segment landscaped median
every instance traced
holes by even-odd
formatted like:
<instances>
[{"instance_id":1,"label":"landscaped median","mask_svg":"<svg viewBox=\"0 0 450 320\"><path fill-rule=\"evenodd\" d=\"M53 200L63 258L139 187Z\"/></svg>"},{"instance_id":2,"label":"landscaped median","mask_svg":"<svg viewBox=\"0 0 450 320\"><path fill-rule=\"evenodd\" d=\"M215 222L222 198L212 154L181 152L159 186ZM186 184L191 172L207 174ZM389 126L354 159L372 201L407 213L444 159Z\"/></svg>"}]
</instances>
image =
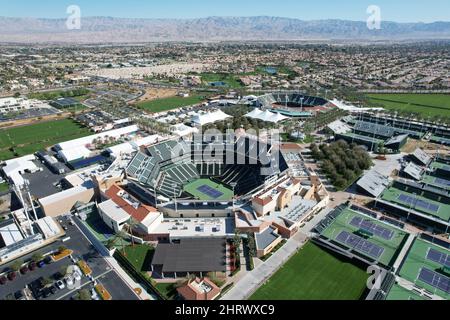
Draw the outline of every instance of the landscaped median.
<instances>
[{"instance_id":1,"label":"landscaped median","mask_svg":"<svg viewBox=\"0 0 450 320\"><path fill-rule=\"evenodd\" d=\"M112 300L112 296L110 294L103 286L104 285L99 284L95 286L96 293L97 292L99 294L103 301L104 300Z\"/></svg>"},{"instance_id":2,"label":"landscaped median","mask_svg":"<svg viewBox=\"0 0 450 320\"><path fill-rule=\"evenodd\" d=\"M92 270L91 269L88 265L84 260L81 260L77 262L77 264L80 268L84 275L88 276L88 275L92 274Z\"/></svg>"},{"instance_id":3,"label":"landscaped median","mask_svg":"<svg viewBox=\"0 0 450 320\"><path fill-rule=\"evenodd\" d=\"M73 253L73 250L67 249L63 249L65 250L59 250L56 254L52 254L51 257L53 260L54 262L59 261L69 256Z\"/></svg>"}]
</instances>

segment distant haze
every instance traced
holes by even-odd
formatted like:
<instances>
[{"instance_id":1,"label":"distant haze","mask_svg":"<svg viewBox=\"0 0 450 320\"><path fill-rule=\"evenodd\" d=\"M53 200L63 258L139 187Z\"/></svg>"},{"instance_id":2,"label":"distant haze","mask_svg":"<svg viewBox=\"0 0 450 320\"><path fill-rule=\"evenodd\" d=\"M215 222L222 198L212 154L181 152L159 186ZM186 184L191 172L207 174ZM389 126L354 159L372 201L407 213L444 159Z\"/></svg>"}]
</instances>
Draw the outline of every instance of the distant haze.
<instances>
[{"instance_id":1,"label":"distant haze","mask_svg":"<svg viewBox=\"0 0 450 320\"><path fill-rule=\"evenodd\" d=\"M450 39L450 22L412 23L381 22L381 30L369 30L365 22L338 20L328 20L306 21L295 19L263 16L265 17L214 17L195 19L134 19L103 17L86 17L81 19L81 30L67 30L64 19L15 18L0 17L0 42L23 43L132 43L144 42L179 41L248 41L315 40L404 40L427 39Z\"/></svg>"}]
</instances>

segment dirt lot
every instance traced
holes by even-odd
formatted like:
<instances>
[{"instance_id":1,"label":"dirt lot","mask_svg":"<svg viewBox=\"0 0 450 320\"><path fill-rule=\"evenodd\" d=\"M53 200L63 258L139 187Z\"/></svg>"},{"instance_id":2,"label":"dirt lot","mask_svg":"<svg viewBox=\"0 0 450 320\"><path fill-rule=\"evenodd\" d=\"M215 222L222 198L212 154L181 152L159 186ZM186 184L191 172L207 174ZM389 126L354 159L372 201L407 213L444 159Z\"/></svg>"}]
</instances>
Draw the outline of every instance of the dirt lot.
<instances>
[{"instance_id":1,"label":"dirt lot","mask_svg":"<svg viewBox=\"0 0 450 320\"><path fill-rule=\"evenodd\" d=\"M141 102L154 100L164 98L175 96L177 94L177 90L176 89L158 88L151 88L147 89L144 95L133 102Z\"/></svg>"},{"instance_id":2,"label":"dirt lot","mask_svg":"<svg viewBox=\"0 0 450 320\"><path fill-rule=\"evenodd\" d=\"M403 147L401 151L405 153L410 153L414 152L417 148L421 148L427 152L433 154L437 153L437 151L439 148L441 153L449 154L450 152L450 148L447 146L443 146L433 143L426 141L420 141L412 139L408 139L408 140L407 144Z\"/></svg>"}]
</instances>

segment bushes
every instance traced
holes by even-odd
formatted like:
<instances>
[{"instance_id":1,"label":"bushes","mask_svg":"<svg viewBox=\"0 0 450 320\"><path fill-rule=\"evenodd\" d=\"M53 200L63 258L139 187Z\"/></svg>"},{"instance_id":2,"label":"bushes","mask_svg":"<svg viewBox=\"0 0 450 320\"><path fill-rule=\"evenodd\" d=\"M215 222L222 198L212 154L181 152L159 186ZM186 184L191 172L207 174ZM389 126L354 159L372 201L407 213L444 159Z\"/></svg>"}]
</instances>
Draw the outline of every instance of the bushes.
<instances>
[{"instance_id":1,"label":"bushes","mask_svg":"<svg viewBox=\"0 0 450 320\"><path fill-rule=\"evenodd\" d=\"M349 186L353 182L366 170L372 166L372 161L366 150L355 144L349 144L342 140L328 144L323 144L318 147L315 143L311 145L311 155L315 160L320 162L320 167L330 181L337 189L342 190Z\"/></svg>"}]
</instances>

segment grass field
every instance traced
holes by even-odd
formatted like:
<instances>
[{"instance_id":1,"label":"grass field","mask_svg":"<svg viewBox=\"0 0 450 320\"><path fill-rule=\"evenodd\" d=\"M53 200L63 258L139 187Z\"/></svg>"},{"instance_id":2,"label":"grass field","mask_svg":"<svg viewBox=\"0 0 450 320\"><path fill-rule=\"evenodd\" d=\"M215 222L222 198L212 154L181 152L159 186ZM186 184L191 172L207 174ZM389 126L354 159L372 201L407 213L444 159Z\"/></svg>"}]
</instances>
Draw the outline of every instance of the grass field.
<instances>
[{"instance_id":1,"label":"grass field","mask_svg":"<svg viewBox=\"0 0 450 320\"><path fill-rule=\"evenodd\" d=\"M427 259L428 250L431 248L438 251L448 255L450 251L421 239L416 239L407 256L399 272L399 275L407 280L417 284L419 286L428 290L441 296L446 299L450 299L450 294L435 288L417 279L422 267L425 267L432 271L437 271L441 269L442 265Z\"/></svg>"},{"instance_id":2,"label":"grass field","mask_svg":"<svg viewBox=\"0 0 450 320\"><path fill-rule=\"evenodd\" d=\"M60 142L66 141L90 135L91 133L88 129L70 119L62 119L53 121L45 122L24 126L0 130L0 160L5 160L33 153ZM14 146L14 151L9 150Z\"/></svg>"},{"instance_id":3,"label":"grass field","mask_svg":"<svg viewBox=\"0 0 450 320\"><path fill-rule=\"evenodd\" d=\"M395 284L391 289L388 294L386 298L386 300L397 300L395 301L402 300L424 300L424 298L417 294L412 291L406 289L402 287L397 284Z\"/></svg>"},{"instance_id":4,"label":"grass field","mask_svg":"<svg viewBox=\"0 0 450 320\"><path fill-rule=\"evenodd\" d=\"M315 244L309 242L297 253L278 271L250 297L250 300L356 300L360 299L366 287L366 283L368 275L364 270L325 251Z\"/></svg>"},{"instance_id":5,"label":"grass field","mask_svg":"<svg viewBox=\"0 0 450 320\"><path fill-rule=\"evenodd\" d=\"M403 111L419 113L426 117L429 116L443 116L450 117L450 95L446 94L368 94L369 100L374 103L380 104L385 108L391 110Z\"/></svg>"},{"instance_id":6,"label":"grass field","mask_svg":"<svg viewBox=\"0 0 450 320\"><path fill-rule=\"evenodd\" d=\"M233 191L222 185L214 182L208 179L199 179L188 184L184 187L184 191L199 199L204 201L209 200L223 200L227 201L232 200L233 196ZM222 193L222 196L218 197L219 198L214 198L196 189L204 185L206 185Z\"/></svg>"},{"instance_id":7,"label":"grass field","mask_svg":"<svg viewBox=\"0 0 450 320\"><path fill-rule=\"evenodd\" d=\"M239 88L243 87L243 85L240 81L238 76L230 74L220 73L203 73L201 74L200 74L203 84L207 86L212 82L223 82L226 84L226 88Z\"/></svg>"},{"instance_id":8,"label":"grass field","mask_svg":"<svg viewBox=\"0 0 450 320\"><path fill-rule=\"evenodd\" d=\"M445 221L450 221L450 205L445 204L441 202L434 201L419 195L416 196L412 194L398 189L393 187L391 187L383 192L381 199L398 204L406 208L410 208L411 207L417 211L422 212L429 215L437 217ZM415 205L410 205L412 204L402 202L398 197L402 194L407 195L418 200L416 201L422 200L428 203L438 206L438 210L434 211L431 209L425 208Z\"/></svg>"},{"instance_id":9,"label":"grass field","mask_svg":"<svg viewBox=\"0 0 450 320\"><path fill-rule=\"evenodd\" d=\"M129 261L138 271L143 272L149 271L150 267L150 263L154 252L154 248L148 245L135 244L134 246L129 246L125 247L126 257Z\"/></svg>"},{"instance_id":10,"label":"grass field","mask_svg":"<svg viewBox=\"0 0 450 320\"><path fill-rule=\"evenodd\" d=\"M136 106L141 109L151 112L156 113L177 109L183 107L192 105L200 103L205 101L205 96L201 95L193 95L186 98L177 96L173 97L158 99L150 101L142 102L137 103Z\"/></svg>"},{"instance_id":11,"label":"grass field","mask_svg":"<svg viewBox=\"0 0 450 320\"><path fill-rule=\"evenodd\" d=\"M322 235L334 241L341 231L346 231L350 233L355 233L360 229L350 224L351 220L355 217L361 217L365 220L369 220L373 223L389 230L393 232L393 237L389 240L383 238L375 235L371 236L367 240L385 249L379 259L380 262L387 266L389 266L393 264L395 260L403 242L407 235L406 233L398 229L392 227L370 217L361 215L354 211L348 208L346 208L336 217L330 225L321 232Z\"/></svg>"}]
</instances>

